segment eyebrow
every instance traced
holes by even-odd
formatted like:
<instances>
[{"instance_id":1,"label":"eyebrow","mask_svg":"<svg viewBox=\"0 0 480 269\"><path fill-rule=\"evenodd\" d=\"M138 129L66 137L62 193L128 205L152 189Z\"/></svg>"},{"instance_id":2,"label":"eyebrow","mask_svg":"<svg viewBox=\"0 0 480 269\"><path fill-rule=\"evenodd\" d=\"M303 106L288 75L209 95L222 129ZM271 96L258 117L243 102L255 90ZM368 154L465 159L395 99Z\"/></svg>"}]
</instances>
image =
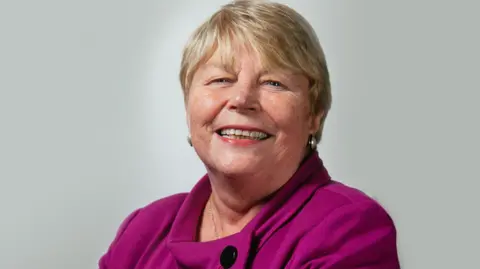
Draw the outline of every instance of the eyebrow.
<instances>
[{"instance_id":1,"label":"eyebrow","mask_svg":"<svg viewBox=\"0 0 480 269\"><path fill-rule=\"evenodd\" d=\"M220 69L228 72L234 74L238 74L240 70L235 70L231 65L219 63L217 62L211 62L210 63L206 63L203 67L204 69L213 67L214 68ZM292 72L288 70L282 69L263 69L259 72L261 76L262 75L281 74L281 76L290 75L297 75L297 73Z\"/></svg>"},{"instance_id":2,"label":"eyebrow","mask_svg":"<svg viewBox=\"0 0 480 269\"><path fill-rule=\"evenodd\" d=\"M231 65L227 63L223 63L218 61L212 61L204 64L203 68L204 70L208 68L216 68L225 71L230 74L234 75L238 75L241 70L235 70L235 68ZM286 69L277 68L279 69L270 69L266 68L268 69L263 69L259 71L259 76L274 75L279 76L285 79L289 76L296 76L301 74L294 72Z\"/></svg>"}]
</instances>

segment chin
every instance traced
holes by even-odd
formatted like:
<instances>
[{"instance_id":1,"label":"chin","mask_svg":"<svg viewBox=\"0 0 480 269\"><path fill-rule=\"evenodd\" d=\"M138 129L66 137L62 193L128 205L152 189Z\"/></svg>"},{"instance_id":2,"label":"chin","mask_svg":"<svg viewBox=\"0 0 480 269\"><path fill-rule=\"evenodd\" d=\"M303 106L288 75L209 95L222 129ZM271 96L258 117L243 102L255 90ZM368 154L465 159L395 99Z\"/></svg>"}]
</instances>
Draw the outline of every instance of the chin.
<instances>
[{"instance_id":1,"label":"chin","mask_svg":"<svg viewBox=\"0 0 480 269\"><path fill-rule=\"evenodd\" d=\"M216 156L212 161L210 166L216 171L223 174L228 177L235 177L252 174L258 173L261 169L267 167L263 164L266 163L261 159L265 160L261 156L248 154L220 154Z\"/></svg>"}]
</instances>

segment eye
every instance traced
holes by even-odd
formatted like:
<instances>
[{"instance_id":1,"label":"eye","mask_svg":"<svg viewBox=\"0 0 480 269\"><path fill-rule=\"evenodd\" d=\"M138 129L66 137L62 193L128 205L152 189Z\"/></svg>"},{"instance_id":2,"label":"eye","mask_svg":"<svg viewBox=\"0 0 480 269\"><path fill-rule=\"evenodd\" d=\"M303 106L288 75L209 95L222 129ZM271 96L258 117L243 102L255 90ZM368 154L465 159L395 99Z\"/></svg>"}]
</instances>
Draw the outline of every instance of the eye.
<instances>
[{"instance_id":1,"label":"eye","mask_svg":"<svg viewBox=\"0 0 480 269\"><path fill-rule=\"evenodd\" d=\"M285 89L285 86L281 83L277 81L272 80L268 80L263 83L269 86L271 86L275 88L281 89Z\"/></svg>"},{"instance_id":2,"label":"eye","mask_svg":"<svg viewBox=\"0 0 480 269\"><path fill-rule=\"evenodd\" d=\"M215 84L219 83L221 84L228 83L232 83L233 81L232 79L228 78L216 78L218 79L214 79L210 81L210 84Z\"/></svg>"}]
</instances>

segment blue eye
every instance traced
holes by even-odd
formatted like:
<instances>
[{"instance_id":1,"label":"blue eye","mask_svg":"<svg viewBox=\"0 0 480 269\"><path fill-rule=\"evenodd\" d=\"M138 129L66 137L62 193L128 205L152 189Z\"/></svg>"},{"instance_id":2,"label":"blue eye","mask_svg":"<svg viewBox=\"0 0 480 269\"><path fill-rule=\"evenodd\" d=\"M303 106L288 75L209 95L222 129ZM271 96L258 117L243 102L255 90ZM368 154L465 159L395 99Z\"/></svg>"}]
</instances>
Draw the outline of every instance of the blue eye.
<instances>
[{"instance_id":1,"label":"blue eye","mask_svg":"<svg viewBox=\"0 0 480 269\"><path fill-rule=\"evenodd\" d=\"M283 84L279 83L281 82L273 81L266 81L265 83L270 86L272 86L278 88L284 88Z\"/></svg>"}]
</instances>

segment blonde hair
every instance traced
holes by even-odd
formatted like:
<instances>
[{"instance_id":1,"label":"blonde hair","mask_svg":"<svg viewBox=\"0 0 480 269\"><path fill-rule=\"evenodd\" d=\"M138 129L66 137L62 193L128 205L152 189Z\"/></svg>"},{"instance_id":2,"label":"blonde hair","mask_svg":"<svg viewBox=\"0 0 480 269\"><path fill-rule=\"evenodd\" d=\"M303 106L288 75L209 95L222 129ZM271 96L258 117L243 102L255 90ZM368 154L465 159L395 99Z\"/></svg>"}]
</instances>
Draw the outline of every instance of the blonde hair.
<instances>
[{"instance_id":1,"label":"blonde hair","mask_svg":"<svg viewBox=\"0 0 480 269\"><path fill-rule=\"evenodd\" d=\"M319 128L315 135L317 143L321 140L324 123L332 102L330 80L325 56L314 30L304 17L288 6L279 3L257 0L238 0L225 5L200 26L194 32L184 49L181 63L180 80L185 100L187 99L190 86L194 75L200 66L209 60L216 52L221 53L222 60L229 66L234 65L233 51L238 44L254 50L258 54L263 65L267 68L280 68L305 75L310 80L310 89L309 93L311 114L316 115L323 113Z\"/></svg>"}]
</instances>

